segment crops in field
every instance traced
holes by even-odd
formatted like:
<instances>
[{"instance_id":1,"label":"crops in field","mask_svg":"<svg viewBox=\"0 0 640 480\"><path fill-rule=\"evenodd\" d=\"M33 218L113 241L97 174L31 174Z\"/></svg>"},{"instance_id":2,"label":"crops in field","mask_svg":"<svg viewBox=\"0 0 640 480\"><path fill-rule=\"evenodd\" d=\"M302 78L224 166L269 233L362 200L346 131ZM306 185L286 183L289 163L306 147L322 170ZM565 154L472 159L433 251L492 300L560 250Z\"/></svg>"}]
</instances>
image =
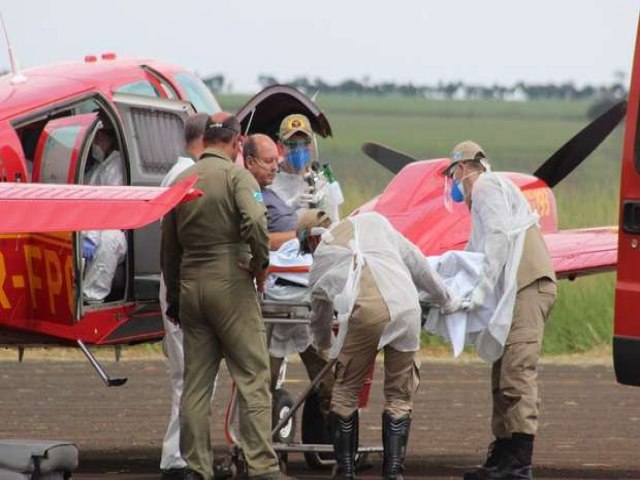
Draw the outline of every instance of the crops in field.
<instances>
[{"instance_id":1,"label":"crops in field","mask_svg":"<svg viewBox=\"0 0 640 480\"><path fill-rule=\"evenodd\" d=\"M495 170L531 173L557 149L588 123L586 116L589 103L556 101L519 103L497 102L433 101L400 97L319 96L318 102L330 121L334 134L333 138L318 141L322 162L330 162L342 186L346 198L343 214L355 208L383 190L392 175L369 159L359 150L364 141L378 141L420 159L445 157L456 142L472 138L484 147ZM583 352L611 341L615 274L604 274L560 282L558 301L548 322L544 345L545 353ZM622 137L620 126L580 167L554 189L557 204L560 229L616 224ZM219 99L224 108L233 111L245 101L247 97L223 96Z\"/></svg>"}]
</instances>

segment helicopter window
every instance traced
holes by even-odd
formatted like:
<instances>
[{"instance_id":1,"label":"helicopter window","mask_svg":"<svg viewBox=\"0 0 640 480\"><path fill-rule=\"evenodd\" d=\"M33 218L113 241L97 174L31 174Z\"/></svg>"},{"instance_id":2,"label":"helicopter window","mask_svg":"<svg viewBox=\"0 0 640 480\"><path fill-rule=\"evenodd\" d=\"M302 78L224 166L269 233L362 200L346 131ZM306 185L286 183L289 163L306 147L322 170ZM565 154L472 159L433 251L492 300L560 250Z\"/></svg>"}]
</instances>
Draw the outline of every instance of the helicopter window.
<instances>
[{"instance_id":1,"label":"helicopter window","mask_svg":"<svg viewBox=\"0 0 640 480\"><path fill-rule=\"evenodd\" d=\"M157 90L152 83L147 80L140 80L138 81L123 85L116 89L115 88L115 92L119 93L134 94L138 95L154 97L158 98L162 96L160 94Z\"/></svg>"},{"instance_id":2,"label":"helicopter window","mask_svg":"<svg viewBox=\"0 0 640 480\"><path fill-rule=\"evenodd\" d=\"M131 108L132 125L137 143L141 173L165 175L174 164L176 158L184 151L184 142L183 133L184 129L182 117L173 113L140 108Z\"/></svg>"},{"instance_id":3,"label":"helicopter window","mask_svg":"<svg viewBox=\"0 0 640 480\"><path fill-rule=\"evenodd\" d=\"M182 72L174 74L174 79L184 91L197 112L201 112L211 114L218 112L221 110L220 106L211 92L197 76L188 72Z\"/></svg>"}]
</instances>

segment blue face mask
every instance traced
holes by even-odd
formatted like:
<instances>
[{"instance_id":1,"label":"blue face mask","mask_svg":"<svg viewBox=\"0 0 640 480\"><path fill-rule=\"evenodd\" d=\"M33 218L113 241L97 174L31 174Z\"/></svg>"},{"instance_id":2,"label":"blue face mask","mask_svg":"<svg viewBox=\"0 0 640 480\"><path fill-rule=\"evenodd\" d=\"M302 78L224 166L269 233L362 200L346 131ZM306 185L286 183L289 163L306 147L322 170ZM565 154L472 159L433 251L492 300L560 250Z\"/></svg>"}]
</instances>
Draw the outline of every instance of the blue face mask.
<instances>
[{"instance_id":1,"label":"blue face mask","mask_svg":"<svg viewBox=\"0 0 640 480\"><path fill-rule=\"evenodd\" d=\"M451 197L454 202L459 203L464 201L464 187L461 182L460 180L453 180L453 184L451 190Z\"/></svg>"},{"instance_id":2,"label":"blue face mask","mask_svg":"<svg viewBox=\"0 0 640 480\"><path fill-rule=\"evenodd\" d=\"M286 158L287 161L296 172L300 171L306 166L310 159L311 155L310 149L305 147L296 147L288 151Z\"/></svg>"}]
</instances>

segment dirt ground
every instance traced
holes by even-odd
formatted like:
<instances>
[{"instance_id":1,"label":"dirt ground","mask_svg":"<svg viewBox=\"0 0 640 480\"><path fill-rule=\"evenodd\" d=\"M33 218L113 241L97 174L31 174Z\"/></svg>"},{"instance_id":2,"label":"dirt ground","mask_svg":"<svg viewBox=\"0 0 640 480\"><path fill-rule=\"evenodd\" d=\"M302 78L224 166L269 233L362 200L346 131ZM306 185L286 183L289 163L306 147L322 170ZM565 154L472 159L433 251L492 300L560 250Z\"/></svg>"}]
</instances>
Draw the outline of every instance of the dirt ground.
<instances>
[{"instance_id":1,"label":"dirt ground","mask_svg":"<svg viewBox=\"0 0 640 480\"><path fill-rule=\"evenodd\" d=\"M129 376L125 387L106 388L85 360L77 359L31 359L28 353L23 364L4 355L0 359L0 387L1 391L0 438L66 439L77 443L81 453L80 467L74 479L157 479L161 445L169 410L169 394L167 368L163 358L131 359L124 358L120 363L105 361L109 374ZM610 365L578 365L573 364L544 364L541 376L543 399L540 428L535 453L535 477L541 479L640 479L640 389L617 385ZM454 479L483 459L489 439L489 367L483 364L434 361L425 357L421 371L421 387L415 399L414 416L407 459L407 478ZM381 375L377 368L370 403L361 416L361 444L380 445L382 399ZM226 449L221 431L223 412L230 392L229 381L225 371L213 405L214 441L218 452ZM330 478L330 472L309 470L300 454L290 454L290 474L305 479ZM301 391L305 383L301 366L294 362L290 364L288 390L295 394ZM361 474L358 478L379 478L380 458L373 457L375 468Z\"/></svg>"}]
</instances>

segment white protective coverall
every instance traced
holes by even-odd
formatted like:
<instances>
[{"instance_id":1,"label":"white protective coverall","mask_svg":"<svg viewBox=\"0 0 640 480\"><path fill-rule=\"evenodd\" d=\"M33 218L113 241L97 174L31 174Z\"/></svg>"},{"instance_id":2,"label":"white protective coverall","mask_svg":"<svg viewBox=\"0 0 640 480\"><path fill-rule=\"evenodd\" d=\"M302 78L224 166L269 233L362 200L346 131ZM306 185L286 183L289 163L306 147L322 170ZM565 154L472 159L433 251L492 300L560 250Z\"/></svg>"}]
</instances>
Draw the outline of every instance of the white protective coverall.
<instances>
[{"instance_id":1,"label":"white protective coverall","mask_svg":"<svg viewBox=\"0 0 640 480\"><path fill-rule=\"evenodd\" d=\"M113 279L118 265L124 260L127 250L127 243L125 233L120 230L99 230L83 232L85 236L89 238L96 246L94 255L87 265L83 281L83 292L86 300L104 300L111 291ZM126 185L126 181L122 157L119 151L113 150L105 160L94 166L87 176L85 184L100 186L121 186Z\"/></svg>"},{"instance_id":2,"label":"white protective coverall","mask_svg":"<svg viewBox=\"0 0 640 480\"><path fill-rule=\"evenodd\" d=\"M388 345L401 352L415 351L419 350L421 309L415 286L432 294L435 302L447 308L454 298L438 275L433 272L427 259L418 248L393 228L386 218L372 211L348 219L353 225L354 237L348 247L327 243L333 240L331 229L322 236L322 241L314 253L314 263L309 277L314 309L310 323L317 349L326 349L331 346L330 358L336 358L341 351L348 328L348 324L357 296L363 265L367 264L389 312L390 320L379 339L378 350ZM332 346L331 324L333 308L337 311L339 331Z\"/></svg>"},{"instance_id":3,"label":"white protective coverall","mask_svg":"<svg viewBox=\"0 0 640 480\"><path fill-rule=\"evenodd\" d=\"M340 186L337 181L330 183L324 181L320 184L316 185L316 192L314 195L315 208L319 208L327 212L333 223L339 222L339 207L344 201ZM270 188L283 200L288 204L292 206L293 199L300 194L308 191L309 186L302 176L298 174L293 174L281 171L276 174L273 182ZM296 213L300 216L308 207L297 208Z\"/></svg>"},{"instance_id":4,"label":"white protective coverall","mask_svg":"<svg viewBox=\"0 0 640 480\"><path fill-rule=\"evenodd\" d=\"M186 463L180 454L180 428L179 413L184 381L184 362L183 333L181 328L170 320L166 314L167 305L166 292L166 285L161 273L160 282L159 298L165 333L163 344L163 350L168 360L172 400L170 417L163 443L160 468L164 470L186 468ZM160 183L164 187L170 186L177 177L184 171L196 163L189 157L178 157L177 161Z\"/></svg>"},{"instance_id":5,"label":"white protective coverall","mask_svg":"<svg viewBox=\"0 0 640 480\"><path fill-rule=\"evenodd\" d=\"M310 298L310 292L308 287L309 273L296 273L278 272L269 276L265 290L265 299L283 302L308 302ZM269 344L269 353L271 357L283 358L293 353L300 353L305 351L311 343L311 337L308 325L296 325L274 324L271 328L271 334ZM298 239L294 238L286 242L276 251L270 252L270 266L277 267L311 267L314 258L308 254L300 255L300 245ZM294 284L281 285L276 283L278 277Z\"/></svg>"},{"instance_id":6,"label":"white protective coverall","mask_svg":"<svg viewBox=\"0 0 640 480\"><path fill-rule=\"evenodd\" d=\"M472 192L471 204L472 230L465 250L469 252L479 252L485 254L478 277L478 281L470 295L470 299L477 295L485 298L484 305L467 313L467 325L475 325L486 323L486 328L476 331L468 331L467 343L474 343L479 356L490 363L497 361L502 355L505 343L510 330L517 290L517 273L521 258L527 229L538 223L539 217L530 207L519 188L510 181L495 173L486 172L481 174L475 183ZM438 329L437 322L446 322L447 315L432 311L433 318L429 318L430 329Z\"/></svg>"}]
</instances>

